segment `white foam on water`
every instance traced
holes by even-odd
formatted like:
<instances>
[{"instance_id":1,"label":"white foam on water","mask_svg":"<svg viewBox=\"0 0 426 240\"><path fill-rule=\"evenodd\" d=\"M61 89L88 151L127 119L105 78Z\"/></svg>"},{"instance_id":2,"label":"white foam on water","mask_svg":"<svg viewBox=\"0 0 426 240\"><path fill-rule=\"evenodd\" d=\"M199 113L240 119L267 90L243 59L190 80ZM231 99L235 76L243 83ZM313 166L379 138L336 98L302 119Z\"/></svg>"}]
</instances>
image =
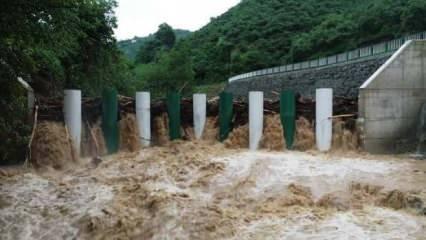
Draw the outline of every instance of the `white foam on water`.
<instances>
[{"instance_id":1,"label":"white foam on water","mask_svg":"<svg viewBox=\"0 0 426 240\"><path fill-rule=\"evenodd\" d=\"M421 239L424 233L425 219L412 216L406 213L377 207L368 207L363 210L359 210L344 212L338 212L322 220L317 219L314 215L308 212L286 218L271 218L258 220L240 228L232 239L281 239L304 240L318 239L319 240L383 240L391 240L399 239L410 240Z\"/></svg>"},{"instance_id":2,"label":"white foam on water","mask_svg":"<svg viewBox=\"0 0 426 240\"><path fill-rule=\"evenodd\" d=\"M215 178L213 182L219 191L225 189L242 180L249 179L255 183L244 186L248 196L258 199L276 195L282 193L290 183L295 183L310 187L314 196L318 197L330 192L346 189L352 181L391 186L402 179L397 178L411 166L405 163L382 160L368 160L356 158L326 159L322 156L314 156L303 153L288 152L284 153L277 153L252 152L238 154L214 160L225 162L225 172ZM380 239L417 239L424 234L426 226L426 219L403 212L377 207L367 206L362 210L352 210L334 213L322 220L312 213L312 209L307 208L295 214L281 218L277 216L263 217L258 220L240 226L234 239L328 239L332 240L343 239L353 240Z\"/></svg>"},{"instance_id":3,"label":"white foam on water","mask_svg":"<svg viewBox=\"0 0 426 240\"><path fill-rule=\"evenodd\" d=\"M282 191L288 184L295 183L311 187L314 197L317 197L331 191L344 190L352 181L375 183L379 183L383 182L390 185L397 180L391 174L408 168L408 164L353 158L329 159L296 152L275 153L255 152L245 152L221 158L213 159L216 161L223 161L226 165L225 172L216 177L213 182L219 189L228 187L239 180L249 178L257 184L250 189L250 194L261 195L268 193L274 194L278 191Z\"/></svg>"},{"instance_id":4,"label":"white foam on water","mask_svg":"<svg viewBox=\"0 0 426 240\"><path fill-rule=\"evenodd\" d=\"M182 223L182 217L191 215L198 208L207 206L215 200L216 193L227 193L234 189L255 200L263 200L269 196L280 196L289 184L294 183L310 187L315 198L321 196L328 192L346 189L352 181L381 185L391 185L401 182L401 174L406 178L410 168L410 163L376 160L368 160L356 158L334 158L326 159L324 155L316 156L295 152L274 153L258 152L244 152L224 157L209 159L208 162L220 162L225 164L225 169L212 176L207 185L202 187L190 187L191 183L206 173L188 169L188 178L181 182L167 173L162 164L156 162L148 166L140 164L130 171L120 162L112 163L107 167L100 166L96 175L98 179L106 179L120 186L120 179L130 177L139 183L137 171L146 171L153 179L140 180L149 191L158 191L168 193L187 193L194 205L189 204L183 208L173 201L156 213L158 229L153 239L165 239L179 236L183 239L189 238L189 234ZM0 239L74 239L78 234L78 221L85 215L105 217L101 211L113 198L113 189L98 182L87 173L85 176L66 176L62 179L68 186L60 186L55 182L33 174L21 175L0 184L1 200L5 200L9 205L0 206ZM286 217L271 215L260 216L258 220L246 223L236 221L236 236L231 239L391 239L417 239L426 229L425 219L407 213L376 207L365 206L364 210L354 210L332 213L325 218L320 218L308 207ZM237 200L231 197L223 202ZM246 181L251 184L237 185Z\"/></svg>"},{"instance_id":5,"label":"white foam on water","mask_svg":"<svg viewBox=\"0 0 426 240\"><path fill-rule=\"evenodd\" d=\"M300 233L296 232L293 236L302 239L407 239L405 240L416 239L418 235L422 230L422 225L424 221L406 213L394 211L394 210L375 207L367 207L361 212L351 212L338 213L314 227L312 233ZM292 238L291 234L286 236L287 237Z\"/></svg>"},{"instance_id":6,"label":"white foam on water","mask_svg":"<svg viewBox=\"0 0 426 240\"><path fill-rule=\"evenodd\" d=\"M78 233L78 228L77 223L84 215L97 216L101 214L102 207L113 198L112 188L91 181L87 178L77 177L74 182L67 187L59 186L55 183L34 174L29 173L18 177L11 182L5 183L0 186L0 190L2 197L9 205L0 209L0 233L1 239L74 239Z\"/></svg>"}]
</instances>

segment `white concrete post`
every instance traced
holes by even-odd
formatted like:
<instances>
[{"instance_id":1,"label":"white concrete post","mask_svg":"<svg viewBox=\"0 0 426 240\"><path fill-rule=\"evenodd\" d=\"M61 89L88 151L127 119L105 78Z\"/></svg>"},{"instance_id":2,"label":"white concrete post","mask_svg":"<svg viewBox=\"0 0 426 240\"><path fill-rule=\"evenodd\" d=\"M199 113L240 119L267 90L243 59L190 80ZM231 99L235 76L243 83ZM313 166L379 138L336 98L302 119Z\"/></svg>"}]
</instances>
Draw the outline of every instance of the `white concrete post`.
<instances>
[{"instance_id":1,"label":"white concrete post","mask_svg":"<svg viewBox=\"0 0 426 240\"><path fill-rule=\"evenodd\" d=\"M35 102L35 97L34 92L31 86L25 81L21 77L17 77L17 81L27 90L27 97L28 115L31 122L33 121L33 118L32 118Z\"/></svg>"},{"instance_id":2,"label":"white concrete post","mask_svg":"<svg viewBox=\"0 0 426 240\"><path fill-rule=\"evenodd\" d=\"M330 150L331 146L332 138L332 125L333 103L333 89L322 88L324 89L317 89L316 92L316 142L318 150L323 152Z\"/></svg>"},{"instance_id":3,"label":"white concrete post","mask_svg":"<svg viewBox=\"0 0 426 240\"><path fill-rule=\"evenodd\" d=\"M136 114L139 132L140 140L141 144L146 147L150 145L151 139L151 126L150 105L151 105L150 100L150 92L137 92L136 95Z\"/></svg>"},{"instance_id":4,"label":"white concrete post","mask_svg":"<svg viewBox=\"0 0 426 240\"><path fill-rule=\"evenodd\" d=\"M81 90L64 90L64 117L65 123L67 127L72 140L74 144L75 149L78 155L80 155L81 131L82 116L81 113Z\"/></svg>"},{"instance_id":5,"label":"white concrete post","mask_svg":"<svg viewBox=\"0 0 426 240\"><path fill-rule=\"evenodd\" d=\"M207 98L206 94L194 94L193 97L193 112L194 130L196 139L200 139L202 136L204 130L206 119L206 104Z\"/></svg>"},{"instance_id":6,"label":"white concrete post","mask_svg":"<svg viewBox=\"0 0 426 240\"><path fill-rule=\"evenodd\" d=\"M262 136L263 130L263 92L249 92L249 146L250 150L257 150Z\"/></svg>"}]
</instances>

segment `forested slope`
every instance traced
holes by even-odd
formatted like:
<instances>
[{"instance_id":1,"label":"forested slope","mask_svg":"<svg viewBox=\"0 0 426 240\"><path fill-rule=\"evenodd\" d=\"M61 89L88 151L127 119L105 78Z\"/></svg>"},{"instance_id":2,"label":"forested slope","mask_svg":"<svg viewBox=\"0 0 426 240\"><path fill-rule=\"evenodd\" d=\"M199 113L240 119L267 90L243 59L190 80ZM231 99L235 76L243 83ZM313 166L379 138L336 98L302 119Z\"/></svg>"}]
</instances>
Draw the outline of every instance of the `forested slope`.
<instances>
[{"instance_id":1,"label":"forested slope","mask_svg":"<svg viewBox=\"0 0 426 240\"><path fill-rule=\"evenodd\" d=\"M153 35L155 34L151 34L145 37L134 37L133 39L123 40L118 42L118 46L121 51L131 60L135 60L137 54L139 50L142 46L148 42L153 40L155 36ZM187 37L191 34L191 32L187 30L175 29L174 32L176 36L177 39L183 39Z\"/></svg>"},{"instance_id":2,"label":"forested slope","mask_svg":"<svg viewBox=\"0 0 426 240\"><path fill-rule=\"evenodd\" d=\"M225 81L229 76L244 72L293 62L336 53L372 43L394 38L409 33L426 30L426 1L422 0L318 0L243 0L241 3L222 15L214 19L207 25L190 36L187 40L192 50L192 56L197 82L207 83Z\"/></svg>"}]
</instances>

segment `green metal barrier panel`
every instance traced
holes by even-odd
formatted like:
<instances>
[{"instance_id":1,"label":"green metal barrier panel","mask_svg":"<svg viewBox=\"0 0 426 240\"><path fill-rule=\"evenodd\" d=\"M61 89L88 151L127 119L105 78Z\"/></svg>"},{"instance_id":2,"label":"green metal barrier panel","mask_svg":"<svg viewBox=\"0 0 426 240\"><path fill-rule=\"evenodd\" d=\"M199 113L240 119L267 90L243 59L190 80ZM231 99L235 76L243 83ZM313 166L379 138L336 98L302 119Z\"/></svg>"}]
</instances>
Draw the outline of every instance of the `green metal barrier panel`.
<instances>
[{"instance_id":1,"label":"green metal barrier panel","mask_svg":"<svg viewBox=\"0 0 426 240\"><path fill-rule=\"evenodd\" d=\"M233 108L233 96L231 93L223 92L220 94L219 115L219 126L220 124L219 137L220 141L224 141L228 136L232 129Z\"/></svg>"},{"instance_id":2,"label":"green metal barrier panel","mask_svg":"<svg viewBox=\"0 0 426 240\"><path fill-rule=\"evenodd\" d=\"M170 92L167 96L167 104L169 123L169 134L170 140L174 140L182 138L181 137L181 127L180 106L181 101L180 97L180 94L177 92Z\"/></svg>"},{"instance_id":3,"label":"green metal barrier panel","mask_svg":"<svg viewBox=\"0 0 426 240\"><path fill-rule=\"evenodd\" d=\"M102 106L102 128L105 140L109 154L116 153L119 147L119 139L118 116L118 110L117 91L114 89L106 89L103 91Z\"/></svg>"},{"instance_id":4,"label":"green metal barrier panel","mask_svg":"<svg viewBox=\"0 0 426 240\"><path fill-rule=\"evenodd\" d=\"M280 97L280 110L281 122L283 126L284 132L284 136L286 143L286 145L288 149L292 149L294 141L295 131L295 123L296 113L295 100L295 96L294 92L290 90L285 90L287 91L282 91Z\"/></svg>"}]
</instances>

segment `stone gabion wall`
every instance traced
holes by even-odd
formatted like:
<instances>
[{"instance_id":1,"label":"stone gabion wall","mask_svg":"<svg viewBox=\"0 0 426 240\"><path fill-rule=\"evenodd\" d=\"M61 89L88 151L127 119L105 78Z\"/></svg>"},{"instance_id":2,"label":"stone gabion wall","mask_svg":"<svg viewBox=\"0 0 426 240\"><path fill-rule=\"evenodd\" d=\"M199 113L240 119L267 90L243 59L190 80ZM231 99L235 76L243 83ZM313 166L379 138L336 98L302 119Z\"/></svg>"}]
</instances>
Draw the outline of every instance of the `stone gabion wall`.
<instances>
[{"instance_id":1,"label":"stone gabion wall","mask_svg":"<svg viewBox=\"0 0 426 240\"><path fill-rule=\"evenodd\" d=\"M285 89L291 89L305 97L315 97L315 89L320 88L334 88L334 96L339 96L355 98L358 97L358 90L362 83L368 79L391 55L383 55L375 58L366 59L362 61L351 62L319 68L260 76L231 82L226 86L226 91L233 93L235 97L246 99L249 91L263 91L267 99L276 99L279 97L272 92L279 92Z\"/></svg>"}]
</instances>

